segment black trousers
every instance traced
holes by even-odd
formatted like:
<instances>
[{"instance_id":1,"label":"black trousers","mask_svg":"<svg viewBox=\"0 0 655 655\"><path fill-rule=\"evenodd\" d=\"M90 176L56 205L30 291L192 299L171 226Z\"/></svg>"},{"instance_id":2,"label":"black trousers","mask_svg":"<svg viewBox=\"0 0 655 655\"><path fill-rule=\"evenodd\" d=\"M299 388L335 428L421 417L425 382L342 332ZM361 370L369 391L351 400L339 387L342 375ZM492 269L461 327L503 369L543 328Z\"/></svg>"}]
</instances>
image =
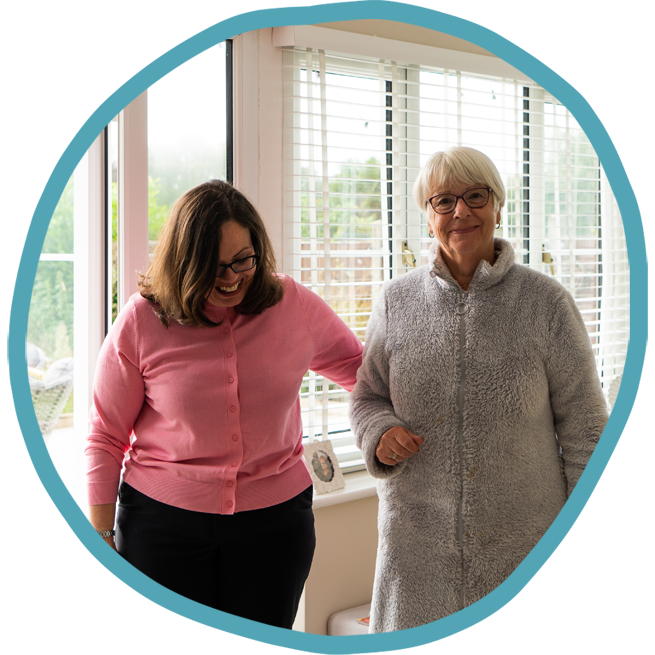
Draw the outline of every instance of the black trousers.
<instances>
[{"instance_id":1,"label":"black trousers","mask_svg":"<svg viewBox=\"0 0 655 655\"><path fill-rule=\"evenodd\" d=\"M211 514L180 509L149 498L123 481L120 486L116 533L116 549L125 559L143 573L169 589L186 597L219 610L270 625L291 629L295 618L304 584L310 570L315 547L315 536L311 486L290 500L272 507L226 515Z\"/></svg>"}]
</instances>

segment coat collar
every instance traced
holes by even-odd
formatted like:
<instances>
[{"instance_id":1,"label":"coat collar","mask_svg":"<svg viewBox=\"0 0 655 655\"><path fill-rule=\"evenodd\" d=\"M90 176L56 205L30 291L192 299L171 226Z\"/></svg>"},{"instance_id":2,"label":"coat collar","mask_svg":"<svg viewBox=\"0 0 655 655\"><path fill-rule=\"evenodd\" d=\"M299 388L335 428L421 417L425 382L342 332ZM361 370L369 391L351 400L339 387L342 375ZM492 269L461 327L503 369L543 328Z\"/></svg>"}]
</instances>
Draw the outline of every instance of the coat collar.
<instances>
[{"instance_id":1,"label":"coat collar","mask_svg":"<svg viewBox=\"0 0 655 655\"><path fill-rule=\"evenodd\" d=\"M478 291L498 284L514 264L515 254L511 244L504 239L494 238L494 245L496 260L492 267L486 260L480 261L468 291ZM430 246L428 257L429 275L439 283L442 287L459 289L459 285L453 277L442 255L439 242L435 240Z\"/></svg>"}]
</instances>

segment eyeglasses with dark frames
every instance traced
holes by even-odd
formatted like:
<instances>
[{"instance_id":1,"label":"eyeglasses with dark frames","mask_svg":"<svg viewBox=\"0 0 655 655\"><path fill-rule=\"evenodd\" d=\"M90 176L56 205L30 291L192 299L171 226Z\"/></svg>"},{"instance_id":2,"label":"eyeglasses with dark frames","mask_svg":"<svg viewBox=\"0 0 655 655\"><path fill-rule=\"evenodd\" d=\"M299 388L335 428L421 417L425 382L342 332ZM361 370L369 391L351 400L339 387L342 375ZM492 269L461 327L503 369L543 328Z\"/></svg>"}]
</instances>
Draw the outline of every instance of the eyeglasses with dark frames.
<instances>
[{"instance_id":1,"label":"eyeglasses with dark frames","mask_svg":"<svg viewBox=\"0 0 655 655\"><path fill-rule=\"evenodd\" d=\"M223 277L228 268L237 273L245 272L254 268L257 264L259 253L254 254L241 259L233 261L231 264L220 266L218 269L216 277Z\"/></svg>"},{"instance_id":2,"label":"eyeglasses with dark frames","mask_svg":"<svg viewBox=\"0 0 655 655\"><path fill-rule=\"evenodd\" d=\"M436 213L441 214L446 214L452 212L455 208L460 197L469 208L481 208L487 205L492 189L487 187L468 189L464 194L460 195L450 194L441 194L434 196L427 201Z\"/></svg>"}]
</instances>

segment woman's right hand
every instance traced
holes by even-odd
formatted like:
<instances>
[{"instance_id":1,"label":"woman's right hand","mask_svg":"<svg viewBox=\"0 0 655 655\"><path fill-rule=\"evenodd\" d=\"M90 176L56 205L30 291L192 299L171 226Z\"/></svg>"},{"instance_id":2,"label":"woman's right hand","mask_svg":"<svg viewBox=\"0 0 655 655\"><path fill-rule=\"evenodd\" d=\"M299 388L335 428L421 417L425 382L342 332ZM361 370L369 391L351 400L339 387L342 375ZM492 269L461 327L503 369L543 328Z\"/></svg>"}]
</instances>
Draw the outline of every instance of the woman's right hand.
<instances>
[{"instance_id":1,"label":"woman's right hand","mask_svg":"<svg viewBox=\"0 0 655 655\"><path fill-rule=\"evenodd\" d=\"M376 456L381 463L391 466L393 466L411 457L417 453L425 439L400 426L394 426L382 435L378 443L376 450Z\"/></svg>"},{"instance_id":2,"label":"woman's right hand","mask_svg":"<svg viewBox=\"0 0 655 655\"><path fill-rule=\"evenodd\" d=\"M109 504L95 505L89 506L89 519L93 527L98 531L113 530L115 523L116 506L114 502ZM108 544L115 550L117 550L115 544L114 537L102 537L104 541Z\"/></svg>"}]
</instances>

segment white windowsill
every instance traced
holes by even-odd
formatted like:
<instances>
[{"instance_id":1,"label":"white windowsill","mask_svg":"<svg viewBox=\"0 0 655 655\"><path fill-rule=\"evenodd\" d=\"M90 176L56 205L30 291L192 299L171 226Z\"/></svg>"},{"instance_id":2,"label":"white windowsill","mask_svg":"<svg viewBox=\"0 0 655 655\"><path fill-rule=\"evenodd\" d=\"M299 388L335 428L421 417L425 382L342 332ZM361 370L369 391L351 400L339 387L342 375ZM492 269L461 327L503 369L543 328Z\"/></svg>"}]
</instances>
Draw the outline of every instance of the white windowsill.
<instances>
[{"instance_id":1,"label":"white windowsill","mask_svg":"<svg viewBox=\"0 0 655 655\"><path fill-rule=\"evenodd\" d=\"M313 505L314 509L321 509L321 508L374 496L376 495L376 479L371 476L367 471L359 471L357 472L345 474L344 478L346 486L342 489L324 494L318 495L314 493Z\"/></svg>"}]
</instances>

